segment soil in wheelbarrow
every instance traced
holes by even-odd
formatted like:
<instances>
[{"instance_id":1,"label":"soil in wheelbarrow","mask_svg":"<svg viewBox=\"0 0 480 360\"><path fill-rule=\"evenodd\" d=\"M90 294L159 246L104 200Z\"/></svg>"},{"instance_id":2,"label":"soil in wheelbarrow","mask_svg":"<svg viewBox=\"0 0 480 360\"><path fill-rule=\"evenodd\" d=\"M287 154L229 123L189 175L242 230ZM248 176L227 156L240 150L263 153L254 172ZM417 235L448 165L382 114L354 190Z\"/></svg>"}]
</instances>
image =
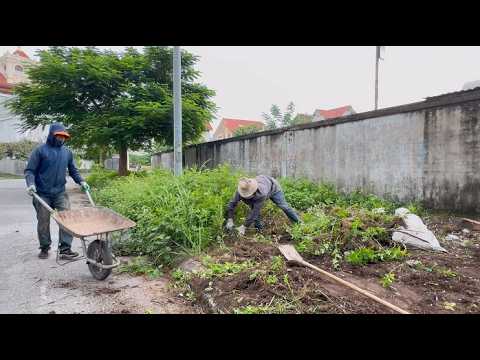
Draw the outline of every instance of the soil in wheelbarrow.
<instances>
[{"instance_id":1,"label":"soil in wheelbarrow","mask_svg":"<svg viewBox=\"0 0 480 360\"><path fill-rule=\"evenodd\" d=\"M308 268L287 265L278 259L283 259L276 247L276 242L290 242L287 234L277 234L270 242L250 235L243 238L232 237L226 241L226 246L212 250L207 257L196 259L204 264L203 270L179 280L178 276L172 280L180 292L202 307L205 312L224 313L331 313L342 314L346 313L393 314L392 310L350 289L326 279L320 274ZM480 313L480 232L464 232L458 217L441 214L431 216L426 222L427 226L434 231L442 246L449 252L443 253L410 249L407 258L401 261L376 263L363 266L354 266L343 262L339 271L334 269L330 258L326 256L304 257L307 261L363 288L411 313ZM382 285L382 277L389 273L394 275L394 281L388 286ZM444 239L449 234L456 234L459 239L454 241Z\"/></svg>"}]
</instances>

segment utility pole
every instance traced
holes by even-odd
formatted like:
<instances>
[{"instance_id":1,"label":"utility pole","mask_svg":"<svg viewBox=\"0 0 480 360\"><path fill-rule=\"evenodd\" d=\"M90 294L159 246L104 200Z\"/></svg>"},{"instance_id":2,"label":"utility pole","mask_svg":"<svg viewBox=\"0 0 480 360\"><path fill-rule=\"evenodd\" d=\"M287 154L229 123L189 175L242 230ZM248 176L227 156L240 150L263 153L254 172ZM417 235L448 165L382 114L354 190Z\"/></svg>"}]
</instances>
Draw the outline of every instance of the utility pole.
<instances>
[{"instance_id":1,"label":"utility pole","mask_svg":"<svg viewBox=\"0 0 480 360\"><path fill-rule=\"evenodd\" d=\"M174 104L174 175L178 176L182 175L183 170L182 159L182 114L181 91L181 51L179 46L174 46L173 57L173 82Z\"/></svg>"},{"instance_id":2,"label":"utility pole","mask_svg":"<svg viewBox=\"0 0 480 360\"><path fill-rule=\"evenodd\" d=\"M380 51L380 46L376 46L376 57L375 76L375 110L379 109L378 108L378 71L379 67Z\"/></svg>"}]
</instances>

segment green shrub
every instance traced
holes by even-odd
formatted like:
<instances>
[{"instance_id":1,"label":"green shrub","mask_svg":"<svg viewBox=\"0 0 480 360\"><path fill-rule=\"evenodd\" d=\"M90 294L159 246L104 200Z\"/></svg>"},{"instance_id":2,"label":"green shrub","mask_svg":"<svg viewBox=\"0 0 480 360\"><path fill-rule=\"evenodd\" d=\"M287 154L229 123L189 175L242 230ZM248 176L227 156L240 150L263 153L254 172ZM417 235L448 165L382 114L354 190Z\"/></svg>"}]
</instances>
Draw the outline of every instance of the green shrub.
<instances>
[{"instance_id":1,"label":"green shrub","mask_svg":"<svg viewBox=\"0 0 480 360\"><path fill-rule=\"evenodd\" d=\"M100 189L110 184L112 180L118 177L118 173L113 170L108 170L104 169L97 165L93 166L89 175L86 179L87 183L94 189Z\"/></svg>"},{"instance_id":2,"label":"green shrub","mask_svg":"<svg viewBox=\"0 0 480 360\"><path fill-rule=\"evenodd\" d=\"M306 210L311 207L318 204L323 204L330 205L335 203L338 201L339 197L333 185L329 184L320 184L304 179L283 178L279 181L284 191L287 202L293 207L298 210Z\"/></svg>"}]
</instances>

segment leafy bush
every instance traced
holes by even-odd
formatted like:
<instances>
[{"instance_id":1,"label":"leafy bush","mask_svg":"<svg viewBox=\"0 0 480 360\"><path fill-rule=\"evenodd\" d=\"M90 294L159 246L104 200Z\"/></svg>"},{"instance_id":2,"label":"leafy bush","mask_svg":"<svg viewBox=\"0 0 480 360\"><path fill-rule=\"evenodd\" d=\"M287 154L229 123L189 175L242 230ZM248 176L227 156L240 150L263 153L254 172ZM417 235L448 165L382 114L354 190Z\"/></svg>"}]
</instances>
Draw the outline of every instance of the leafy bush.
<instances>
[{"instance_id":1,"label":"leafy bush","mask_svg":"<svg viewBox=\"0 0 480 360\"><path fill-rule=\"evenodd\" d=\"M90 173L86 180L91 187L95 189L100 189L110 184L112 180L118 177L118 173L113 170L108 170L104 169L97 165L94 165L92 168Z\"/></svg>"},{"instance_id":2,"label":"leafy bush","mask_svg":"<svg viewBox=\"0 0 480 360\"><path fill-rule=\"evenodd\" d=\"M151 155L149 154L145 154L141 155L137 154L129 154L129 161L131 165L138 165L147 166L151 165Z\"/></svg>"},{"instance_id":3,"label":"leafy bush","mask_svg":"<svg viewBox=\"0 0 480 360\"><path fill-rule=\"evenodd\" d=\"M306 179L301 179L283 178L279 181L284 191L287 202L293 207L298 210L306 210L315 205L322 203L328 205L336 203L339 199L339 195L335 190L334 186L330 184L318 184Z\"/></svg>"}]
</instances>

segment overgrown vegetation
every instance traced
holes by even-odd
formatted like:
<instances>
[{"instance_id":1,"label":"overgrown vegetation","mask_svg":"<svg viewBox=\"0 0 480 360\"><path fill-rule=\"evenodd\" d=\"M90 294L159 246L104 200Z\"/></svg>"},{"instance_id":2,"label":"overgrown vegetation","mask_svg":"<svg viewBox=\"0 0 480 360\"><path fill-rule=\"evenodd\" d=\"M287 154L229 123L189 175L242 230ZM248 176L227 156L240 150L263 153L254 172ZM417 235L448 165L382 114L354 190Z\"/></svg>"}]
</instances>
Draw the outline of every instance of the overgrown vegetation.
<instances>
[{"instance_id":1,"label":"overgrown vegetation","mask_svg":"<svg viewBox=\"0 0 480 360\"><path fill-rule=\"evenodd\" d=\"M179 177L174 177L169 171L161 170L131 174L120 179L115 172L95 168L87 181L96 189L93 193L97 202L128 217L137 223L129 240L117 243L117 251L124 254L146 256L154 265L171 264L181 254L201 254L209 245L222 243L226 204L235 192L238 179L246 174L222 166L214 169L188 169ZM357 191L347 194L338 193L332 184L317 184L304 179L287 179L280 180L288 202L301 213L302 223L291 225L285 222L282 229L276 229L290 234L298 251L305 255L330 257L335 268L339 268L344 261L356 265L363 265L380 261L391 261L400 259L406 255L406 250L396 247L390 248L390 231L398 223L393 213L399 204ZM280 210L268 201L263 211L264 219L271 224L274 219L284 216ZM236 271L236 265L223 264L221 268L211 267L209 277L224 272ZM242 203L236 213L236 222L241 223L249 209ZM273 239L267 234L257 234L254 238L257 242L271 243ZM261 276L270 283L279 281L275 273L267 272Z\"/></svg>"},{"instance_id":2,"label":"overgrown vegetation","mask_svg":"<svg viewBox=\"0 0 480 360\"><path fill-rule=\"evenodd\" d=\"M110 173L103 175L103 171L96 171L88 180L96 189L93 193L97 202L114 210L128 217L137 223L130 240L119 244L118 250L123 253L149 256L154 264L170 263L179 255L186 252L197 254L221 237L223 233L224 214L225 206L234 193L240 173L231 172L226 166L211 170L187 170L182 177L174 177L169 171L159 170L149 173L130 175L123 178L116 178Z\"/></svg>"}]
</instances>

